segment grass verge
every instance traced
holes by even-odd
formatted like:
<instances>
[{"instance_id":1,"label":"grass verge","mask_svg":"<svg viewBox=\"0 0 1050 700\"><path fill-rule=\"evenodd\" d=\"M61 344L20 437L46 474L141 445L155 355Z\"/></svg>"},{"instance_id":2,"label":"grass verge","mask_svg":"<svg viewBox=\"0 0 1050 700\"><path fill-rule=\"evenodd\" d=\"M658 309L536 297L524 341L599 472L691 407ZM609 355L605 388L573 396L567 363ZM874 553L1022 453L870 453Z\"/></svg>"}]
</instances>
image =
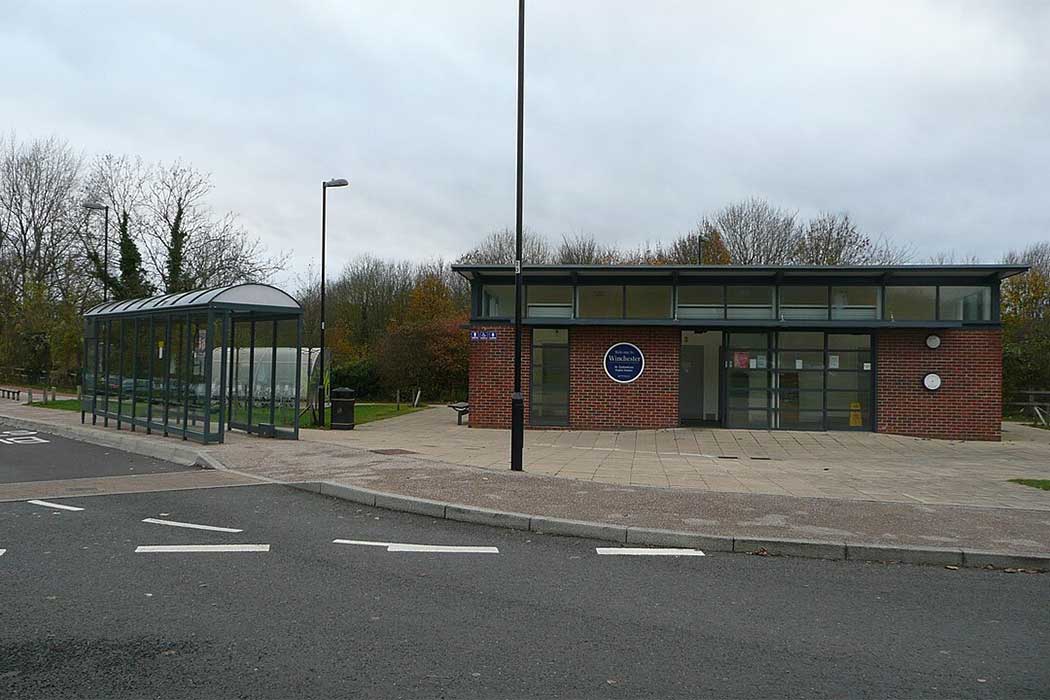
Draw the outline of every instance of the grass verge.
<instances>
[{"instance_id":1,"label":"grass verge","mask_svg":"<svg viewBox=\"0 0 1050 700\"><path fill-rule=\"evenodd\" d=\"M355 424L358 425L384 419L392 418L423 410L426 406L416 407L402 405L398 412L395 404L355 404ZM305 428L312 428L317 427L312 422L311 418L308 414L303 416L300 427ZM330 428L331 414L330 408L326 413L327 423L325 429Z\"/></svg>"},{"instance_id":2,"label":"grass verge","mask_svg":"<svg viewBox=\"0 0 1050 700\"><path fill-rule=\"evenodd\" d=\"M1017 478L1008 480L1011 482L1043 490L1050 491L1050 479L1032 479Z\"/></svg>"},{"instance_id":3,"label":"grass verge","mask_svg":"<svg viewBox=\"0 0 1050 700\"><path fill-rule=\"evenodd\" d=\"M32 406L53 409L79 412L81 409L81 402L76 399L64 399L62 400L39 402L33 402Z\"/></svg>"}]
</instances>

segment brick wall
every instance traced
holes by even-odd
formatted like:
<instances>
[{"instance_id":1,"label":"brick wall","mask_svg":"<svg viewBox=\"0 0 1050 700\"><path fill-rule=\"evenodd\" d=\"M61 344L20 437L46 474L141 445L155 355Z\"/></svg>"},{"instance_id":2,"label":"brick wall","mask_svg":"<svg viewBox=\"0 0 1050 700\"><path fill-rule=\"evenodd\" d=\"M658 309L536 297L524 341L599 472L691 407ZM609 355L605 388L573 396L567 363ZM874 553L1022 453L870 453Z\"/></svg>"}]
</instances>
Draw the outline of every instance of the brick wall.
<instances>
[{"instance_id":1,"label":"brick wall","mask_svg":"<svg viewBox=\"0 0 1050 700\"><path fill-rule=\"evenodd\" d=\"M673 328L617 327L576 327L570 330L570 427L577 429L612 429L677 427L678 423L678 398L680 330ZM627 342L636 345L644 354L645 366L642 375L632 383L620 384L609 378L604 369L604 356L609 347L618 342Z\"/></svg>"},{"instance_id":2,"label":"brick wall","mask_svg":"<svg viewBox=\"0 0 1050 700\"><path fill-rule=\"evenodd\" d=\"M569 330L570 386L569 427L575 429L602 429L676 427L678 423L678 358L681 331L671 328L604 327L574 327ZM496 341L471 341L469 377L470 427L510 428L510 395L513 383L513 329L505 325L475 325L473 330L496 330ZM640 378L629 384L619 384L610 379L604 372L604 353L616 342L631 342L641 349L645 357L645 368ZM531 348L531 329L523 328L523 365L522 376L526 426L529 422L529 399Z\"/></svg>"},{"instance_id":3,"label":"brick wall","mask_svg":"<svg viewBox=\"0 0 1050 700\"><path fill-rule=\"evenodd\" d=\"M468 418L470 427L497 428L509 428L511 420L511 395L513 388L514 326L504 325L471 326L472 330L496 331L497 337L494 341L470 341L468 391L470 407ZM527 426L529 414L528 410L531 351L531 328L522 327L522 387L525 404L525 418Z\"/></svg>"},{"instance_id":4,"label":"brick wall","mask_svg":"<svg viewBox=\"0 0 1050 700\"><path fill-rule=\"evenodd\" d=\"M950 330L887 330L876 333L877 405L877 429L882 432L931 438L1001 440L1001 399L1002 343L1000 329ZM923 377L931 371L941 376L942 386L938 391L929 391L923 385ZM924 340L932 332L941 337L942 344L936 351L927 347Z\"/></svg>"}]
</instances>

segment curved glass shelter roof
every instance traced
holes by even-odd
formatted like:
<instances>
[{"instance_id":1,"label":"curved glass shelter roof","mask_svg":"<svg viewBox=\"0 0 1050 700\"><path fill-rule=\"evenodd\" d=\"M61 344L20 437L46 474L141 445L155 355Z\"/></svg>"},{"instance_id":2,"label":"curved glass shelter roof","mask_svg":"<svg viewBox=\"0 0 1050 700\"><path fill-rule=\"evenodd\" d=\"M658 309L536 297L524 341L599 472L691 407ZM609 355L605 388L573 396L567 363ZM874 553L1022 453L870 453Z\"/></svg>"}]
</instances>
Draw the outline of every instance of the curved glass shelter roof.
<instances>
[{"instance_id":1,"label":"curved glass shelter roof","mask_svg":"<svg viewBox=\"0 0 1050 700\"><path fill-rule=\"evenodd\" d=\"M172 313L197 310L218 309L245 312L270 313L294 316L303 314L302 306L287 293L275 287L266 284L242 283L150 297L108 302L95 306L84 313L85 318L102 318L159 313Z\"/></svg>"}]
</instances>

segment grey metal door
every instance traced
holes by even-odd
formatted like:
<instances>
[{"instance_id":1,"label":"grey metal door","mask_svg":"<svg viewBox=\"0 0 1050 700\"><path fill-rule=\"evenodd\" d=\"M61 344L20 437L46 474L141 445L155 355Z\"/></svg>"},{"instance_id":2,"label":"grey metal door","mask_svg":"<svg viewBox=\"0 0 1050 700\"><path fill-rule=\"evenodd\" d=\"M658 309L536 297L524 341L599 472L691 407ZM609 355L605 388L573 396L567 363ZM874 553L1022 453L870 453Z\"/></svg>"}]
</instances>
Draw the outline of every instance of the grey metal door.
<instances>
[{"instance_id":1,"label":"grey metal door","mask_svg":"<svg viewBox=\"0 0 1050 700\"><path fill-rule=\"evenodd\" d=\"M703 401L704 391L703 379L704 371L704 347L700 345L687 345L683 344L680 349L679 417L681 424L700 423L704 417L704 405Z\"/></svg>"}]
</instances>

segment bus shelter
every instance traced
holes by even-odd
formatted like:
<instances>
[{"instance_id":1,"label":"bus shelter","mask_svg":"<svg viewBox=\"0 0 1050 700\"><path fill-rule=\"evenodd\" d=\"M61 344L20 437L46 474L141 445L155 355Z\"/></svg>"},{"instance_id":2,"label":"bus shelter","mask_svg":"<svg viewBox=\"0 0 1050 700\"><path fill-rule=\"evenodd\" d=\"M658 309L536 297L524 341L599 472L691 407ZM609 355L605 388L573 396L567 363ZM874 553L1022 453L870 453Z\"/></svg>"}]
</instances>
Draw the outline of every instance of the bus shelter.
<instances>
[{"instance_id":1,"label":"bus shelter","mask_svg":"<svg viewBox=\"0 0 1050 700\"><path fill-rule=\"evenodd\" d=\"M101 417L107 427L112 419L121 427L162 433L201 443L221 443L228 428L276 438L298 439L301 399L310 395L304 385L310 374L301 348L303 307L286 292L265 284L239 284L138 299L113 301L93 307L84 314L84 345L81 418L91 415L93 425Z\"/></svg>"}]
</instances>

